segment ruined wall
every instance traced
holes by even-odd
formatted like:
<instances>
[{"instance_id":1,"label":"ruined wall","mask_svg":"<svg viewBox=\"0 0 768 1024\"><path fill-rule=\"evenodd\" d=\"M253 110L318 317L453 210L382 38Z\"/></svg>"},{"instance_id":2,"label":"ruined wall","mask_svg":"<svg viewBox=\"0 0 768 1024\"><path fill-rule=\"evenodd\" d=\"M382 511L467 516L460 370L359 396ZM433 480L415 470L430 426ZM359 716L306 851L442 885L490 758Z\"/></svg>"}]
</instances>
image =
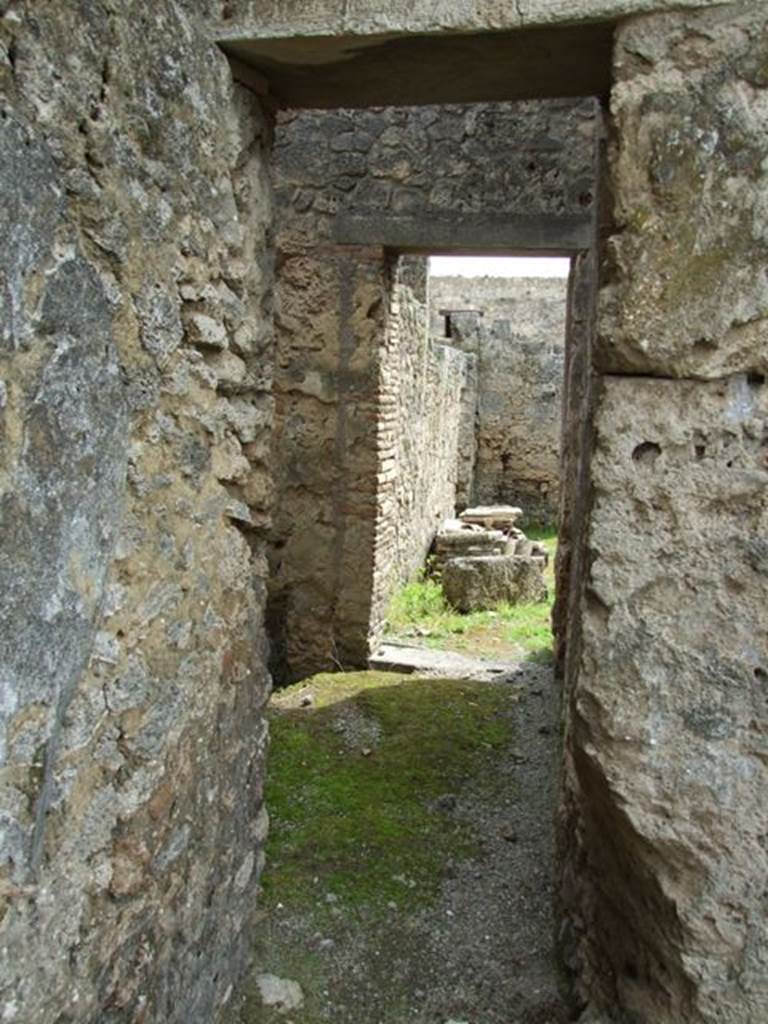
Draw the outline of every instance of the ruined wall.
<instances>
[{"instance_id":1,"label":"ruined wall","mask_svg":"<svg viewBox=\"0 0 768 1024\"><path fill-rule=\"evenodd\" d=\"M477 450L471 501L482 504L501 502L522 506L528 521L555 521L559 500L561 417L565 341L567 281L562 279L434 277L430 279L430 310L432 329L439 338L446 330L439 309L478 309L484 316L477 318L463 317L451 343L476 353L478 366Z\"/></svg>"},{"instance_id":2,"label":"ruined wall","mask_svg":"<svg viewBox=\"0 0 768 1024\"><path fill-rule=\"evenodd\" d=\"M377 444L379 462L378 479L378 515L375 548L371 633L374 641L380 631L392 591L422 567L440 522L454 515L459 485L469 453L460 446L473 431L477 403L475 358L452 347L438 344L430 337L427 295L427 260L422 257L402 257L395 262L391 294L389 325L380 356L380 399Z\"/></svg>"},{"instance_id":3,"label":"ruined wall","mask_svg":"<svg viewBox=\"0 0 768 1024\"><path fill-rule=\"evenodd\" d=\"M271 561L270 632L275 672L290 679L333 664L355 665L365 662L376 617L372 607L378 494L382 465L376 453L376 421L380 406L379 350L385 339L389 296L389 257L378 243L395 220L433 232L436 224L481 226L477 244L482 248L482 232L502 216L588 216L593 202L593 100L456 107L289 113L280 116L276 137L276 184L278 264L276 295L276 429L277 504ZM364 239L352 245L343 233L351 218L365 223Z\"/></svg>"},{"instance_id":4,"label":"ruined wall","mask_svg":"<svg viewBox=\"0 0 768 1024\"><path fill-rule=\"evenodd\" d=\"M263 470L269 421L266 128L249 98L236 92L201 22L207 4L125 1L117 15L100 4L6 4L0 29L1 338L0 431L3 763L3 1019L11 1021L210 1021L243 962L242 934L265 822L260 810L261 704L266 686L260 613L268 480ZM654 1024L755 1024L767 1018L764 951L765 811L765 367L766 28L764 3L743 3L719 12L642 18L621 29L614 97L616 232L602 270L596 460L578 514L589 527L588 586L580 601L585 637L568 669L567 837L571 847L564 895L570 902L582 991ZM474 28L625 14L657 0L537 1L475 14L466 6L363 3L351 17L341 0L265 5L289 31ZM383 252L373 249L326 258L353 289L339 290L344 356L353 365L358 338L380 329ZM344 383L349 400L331 435L339 466L367 411L354 377ZM294 255L295 281L309 292L323 266ZM306 303L307 345L326 345ZM320 182L307 208L329 201Z\"/></svg>"},{"instance_id":5,"label":"ruined wall","mask_svg":"<svg viewBox=\"0 0 768 1024\"><path fill-rule=\"evenodd\" d=\"M768 309L766 211L768 192L768 14L763 4L745 4L697 15L670 14L637 19L621 28L616 46L611 171L616 227L604 262L595 359L599 373L589 532L589 572L580 610L584 634L578 663L568 674L570 716L567 794L577 811L566 824L571 843L566 887L579 931L577 961L585 990L623 1007L632 1018L657 1024L753 1024L768 1018L765 953L766 811L766 715L768 572L766 559L768 399L766 391Z\"/></svg>"},{"instance_id":6,"label":"ruined wall","mask_svg":"<svg viewBox=\"0 0 768 1024\"><path fill-rule=\"evenodd\" d=\"M2 781L0 1018L10 1022L211 1022L242 971L266 822L261 797L265 735L261 711L268 687L263 626L268 437L271 423L268 229L271 213L265 166L271 132L252 97L232 85L227 63L208 41L207 6L125 1L116 15L107 5L11 3L0 21L0 550L0 690Z\"/></svg>"}]
</instances>

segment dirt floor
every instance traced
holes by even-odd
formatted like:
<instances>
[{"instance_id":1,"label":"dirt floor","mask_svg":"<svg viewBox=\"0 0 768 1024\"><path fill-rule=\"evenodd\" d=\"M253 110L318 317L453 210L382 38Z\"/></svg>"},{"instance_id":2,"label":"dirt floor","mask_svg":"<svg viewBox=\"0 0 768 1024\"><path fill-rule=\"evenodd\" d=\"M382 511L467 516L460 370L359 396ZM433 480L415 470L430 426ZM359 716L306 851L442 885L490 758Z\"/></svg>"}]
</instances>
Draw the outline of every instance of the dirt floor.
<instances>
[{"instance_id":1,"label":"dirt floor","mask_svg":"<svg viewBox=\"0 0 768 1024\"><path fill-rule=\"evenodd\" d=\"M262 919L253 961L258 966L240 1003L231 1007L230 1024L562 1024L571 1019L559 995L553 948L553 814L557 764L557 702L551 667L531 660L478 678L443 679L384 672L350 673L315 677L278 693L273 701L270 803L272 830L260 901Z\"/></svg>"}]
</instances>

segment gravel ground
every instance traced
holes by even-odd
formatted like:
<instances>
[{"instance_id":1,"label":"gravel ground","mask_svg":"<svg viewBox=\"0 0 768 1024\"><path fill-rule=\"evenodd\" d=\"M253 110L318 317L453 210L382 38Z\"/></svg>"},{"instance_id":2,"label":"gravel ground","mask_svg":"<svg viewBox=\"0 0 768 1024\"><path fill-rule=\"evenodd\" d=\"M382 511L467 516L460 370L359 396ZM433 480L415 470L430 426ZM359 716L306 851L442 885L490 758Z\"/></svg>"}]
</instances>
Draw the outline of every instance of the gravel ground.
<instances>
[{"instance_id":1,"label":"gravel ground","mask_svg":"<svg viewBox=\"0 0 768 1024\"><path fill-rule=\"evenodd\" d=\"M553 820L557 764L557 697L551 667L528 663L510 669L503 679L509 690L515 725L514 748L500 752L486 770L494 773L496 797L487 799L487 777L469 781L459 795L445 793L439 810L465 821L480 840L479 853L471 859L448 864L437 899L425 906L408 906L409 878L402 877L403 902L391 901L386 915L349 914L327 893L319 892L317 908L291 914L279 905L263 917L253 960L261 973L254 976L242 1001L230 1008L230 1024L476 1024L562 1024L572 1019L558 992L553 939Z\"/></svg>"}]
</instances>

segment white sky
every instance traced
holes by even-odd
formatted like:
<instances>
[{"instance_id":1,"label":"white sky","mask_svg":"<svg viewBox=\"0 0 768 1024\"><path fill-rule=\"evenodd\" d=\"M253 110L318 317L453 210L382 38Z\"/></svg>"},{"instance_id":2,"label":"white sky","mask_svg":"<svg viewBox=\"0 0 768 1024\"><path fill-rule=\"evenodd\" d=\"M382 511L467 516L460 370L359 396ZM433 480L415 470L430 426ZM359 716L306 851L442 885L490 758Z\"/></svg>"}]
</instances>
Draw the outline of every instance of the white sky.
<instances>
[{"instance_id":1,"label":"white sky","mask_svg":"<svg viewBox=\"0 0 768 1024\"><path fill-rule=\"evenodd\" d=\"M499 277L568 277L570 262L569 258L553 257L503 257L481 256L431 256L430 261L430 274L437 276L450 276L454 275L470 277L485 275Z\"/></svg>"}]
</instances>

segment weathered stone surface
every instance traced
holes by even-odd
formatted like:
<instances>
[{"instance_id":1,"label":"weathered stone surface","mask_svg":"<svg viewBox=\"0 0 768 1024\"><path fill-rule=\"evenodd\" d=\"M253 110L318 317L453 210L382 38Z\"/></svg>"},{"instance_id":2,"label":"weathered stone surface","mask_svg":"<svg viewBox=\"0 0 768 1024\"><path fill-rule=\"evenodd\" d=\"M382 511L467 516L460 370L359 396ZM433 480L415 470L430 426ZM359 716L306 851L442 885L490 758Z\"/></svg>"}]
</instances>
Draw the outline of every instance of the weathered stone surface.
<instances>
[{"instance_id":1,"label":"weathered stone surface","mask_svg":"<svg viewBox=\"0 0 768 1024\"><path fill-rule=\"evenodd\" d=\"M228 52L260 71L257 82L293 107L381 106L412 103L442 103L572 96L606 95L609 91L612 35L616 22L632 12L676 8L669 0L532 0L528 3L468 2L430 4L426 11L400 2L384 9L369 3L346 6L339 1L323 5L275 4L267 10L253 0L246 6L231 3L226 9L229 18L219 31ZM679 6L702 6L713 0L688 0Z\"/></svg>"},{"instance_id":2,"label":"weathered stone surface","mask_svg":"<svg viewBox=\"0 0 768 1024\"><path fill-rule=\"evenodd\" d=\"M541 560L513 555L489 555L450 559L443 565L441 578L445 597L457 611L466 612L491 609L503 602L513 604L543 601L546 597L547 591L542 572Z\"/></svg>"},{"instance_id":3,"label":"weathered stone surface","mask_svg":"<svg viewBox=\"0 0 768 1024\"><path fill-rule=\"evenodd\" d=\"M593 474L595 501L590 530L591 567L583 610L584 643L574 700L571 739L571 782L580 792L582 861L573 865L588 896L580 911L589 964L598 973L584 980L597 989L609 963L615 988L607 995L643 1021L736 1023L766 1018L764 883L768 870L764 838L767 787L765 683L768 677L766 529L768 393L764 384L738 376L712 383L605 378L598 410Z\"/></svg>"},{"instance_id":4,"label":"weathered stone surface","mask_svg":"<svg viewBox=\"0 0 768 1024\"><path fill-rule=\"evenodd\" d=\"M517 506L495 505L481 505L464 509L459 515L459 519L462 523L475 524L491 529L507 531L512 529L523 514L523 509Z\"/></svg>"},{"instance_id":5,"label":"weathered stone surface","mask_svg":"<svg viewBox=\"0 0 768 1024\"><path fill-rule=\"evenodd\" d=\"M748 2L690 16L676 14L633 21L620 33L616 55L616 82L610 99L615 128L612 168L617 233L610 242L612 281L602 288L597 360L605 371L714 378L730 372L768 370L768 350L762 340L768 305L768 284L764 270L768 255L768 106L766 97L765 4Z\"/></svg>"},{"instance_id":6,"label":"weathered stone surface","mask_svg":"<svg viewBox=\"0 0 768 1024\"><path fill-rule=\"evenodd\" d=\"M460 520L450 519L442 523L434 538L430 554L430 569L436 573L440 572L447 561L458 558L492 555L501 555L515 553L509 550L510 540L505 533L499 530L488 529L476 524L465 523Z\"/></svg>"},{"instance_id":7,"label":"weathered stone surface","mask_svg":"<svg viewBox=\"0 0 768 1024\"><path fill-rule=\"evenodd\" d=\"M341 0L315 0L310 5L303 0L271 0L266 4L261 0L244 0L230 16L236 16L236 27L223 25L225 34L239 35L246 23L254 36L272 37L314 35L338 36L374 34L389 31L406 34L452 30L479 31L594 20L602 18L611 20L640 12L713 6L712 0L580 0L520 0L512 6L505 3L478 4L472 0L441 0L423 9L403 0L396 0L385 9L373 0L356 3L353 11Z\"/></svg>"},{"instance_id":8,"label":"weathered stone surface","mask_svg":"<svg viewBox=\"0 0 768 1024\"><path fill-rule=\"evenodd\" d=\"M594 188L592 144L596 112L594 100L581 100L395 108L373 111L340 110L331 112L293 111L280 114L276 136L276 158L279 171L277 199L282 210L281 245L290 239L314 243L335 237L335 224L343 217L364 217L383 233L389 220L400 217L421 220L425 231L436 217L470 221L480 216L489 221L503 216L584 216L590 213ZM373 235L368 240L372 245L384 240Z\"/></svg>"},{"instance_id":9,"label":"weathered stone surface","mask_svg":"<svg viewBox=\"0 0 768 1024\"><path fill-rule=\"evenodd\" d=\"M283 1013L301 1008L303 1004L303 995L300 985L293 980L280 978L272 974L262 974L257 976L256 982L263 1004L269 1007L274 1007L278 1012Z\"/></svg>"},{"instance_id":10,"label":"weathered stone surface","mask_svg":"<svg viewBox=\"0 0 768 1024\"><path fill-rule=\"evenodd\" d=\"M515 4L277 3L38 4L22 0L4 6L0 27L0 440L0 495L2 640L2 864L0 874L3 1020L103 1024L212 1022L242 969L266 826L263 810L264 530L269 527L271 417L269 131L252 97L233 87L225 60L211 43L213 21L253 18L255 35L314 33L318 60L346 58L355 33L466 32L484 50L483 29L607 18L598 35L603 56L614 19L643 9L713 7L709 0L532 0ZM590 491L590 367L586 347L570 360L565 565L569 670L566 881L582 994L652 1024L761 1024L765 1019L764 883L765 483L765 4L745 2L718 10L631 20L619 27L613 177L618 232L604 267L600 368L712 382L607 379L599 419L593 495ZM312 529L294 534L297 575L287 603L296 644L322 598L365 648L371 608L359 596L370 585L380 459L367 448L377 416L379 367L371 356L387 310L389 267L382 249L312 251L316 238L332 239L335 213L350 194L363 212L415 219L427 194L427 217L449 224L462 212L569 214L579 199L576 148L526 141L527 115L433 124L422 110L410 135L397 114L379 134L342 116L331 133L339 168L306 188L285 174L287 202L308 213L281 249L300 304L282 310L296 351L279 362L286 506ZM467 175L456 147L501 155L509 147L511 171ZM454 81L477 87L478 64ZM494 80L526 77L504 63ZM389 67L383 83L412 88ZM538 70L552 85L551 49ZM373 150L382 155L381 174L368 173ZM317 550L333 551L315 575ZM528 187L525 145L534 151ZM581 540L591 517L590 552ZM434 160L423 140L441 144Z\"/></svg>"},{"instance_id":11,"label":"weathered stone surface","mask_svg":"<svg viewBox=\"0 0 768 1024\"><path fill-rule=\"evenodd\" d=\"M152 6L128 1L115 13L102 4L5 4L0 25L0 688L0 1018L21 1022L212 1021L244 968L253 905L242 898L256 883L263 859L260 809L265 730L260 711L268 689L262 616L266 563L254 526L266 509L240 492L232 466L249 469L249 484L266 471L259 450L269 433L269 262L263 235L271 209L264 159L270 131L252 98L233 85L225 60L210 46L204 2L193 13L170 0ZM205 338L183 335L193 318L214 326L219 347L239 331L257 338L232 398L234 366L208 365Z\"/></svg>"},{"instance_id":12,"label":"weathered stone surface","mask_svg":"<svg viewBox=\"0 0 768 1024\"><path fill-rule=\"evenodd\" d=\"M280 678L299 678L321 667L363 665L367 659L376 521L378 344L384 335L385 297L384 261L380 250L326 251L309 247L287 253L277 287L276 431L274 436L277 500L271 553L270 612L273 670Z\"/></svg>"}]
</instances>

